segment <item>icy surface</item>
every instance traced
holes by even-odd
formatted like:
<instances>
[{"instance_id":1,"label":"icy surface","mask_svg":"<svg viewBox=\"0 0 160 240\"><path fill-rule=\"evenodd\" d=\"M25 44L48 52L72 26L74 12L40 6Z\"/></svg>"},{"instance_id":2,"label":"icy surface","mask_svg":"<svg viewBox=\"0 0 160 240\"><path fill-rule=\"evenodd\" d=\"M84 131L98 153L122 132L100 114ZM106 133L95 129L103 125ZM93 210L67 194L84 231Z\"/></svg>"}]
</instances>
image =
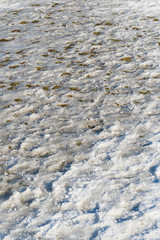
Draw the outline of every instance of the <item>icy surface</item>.
<instances>
[{"instance_id":1,"label":"icy surface","mask_svg":"<svg viewBox=\"0 0 160 240\"><path fill-rule=\"evenodd\" d=\"M7 240L63 240L125 240L160 239L160 103L160 6L159 1L137 0L59 0L55 2L51 0L15 0L1 0L0 13L0 123L0 239Z\"/></svg>"}]
</instances>

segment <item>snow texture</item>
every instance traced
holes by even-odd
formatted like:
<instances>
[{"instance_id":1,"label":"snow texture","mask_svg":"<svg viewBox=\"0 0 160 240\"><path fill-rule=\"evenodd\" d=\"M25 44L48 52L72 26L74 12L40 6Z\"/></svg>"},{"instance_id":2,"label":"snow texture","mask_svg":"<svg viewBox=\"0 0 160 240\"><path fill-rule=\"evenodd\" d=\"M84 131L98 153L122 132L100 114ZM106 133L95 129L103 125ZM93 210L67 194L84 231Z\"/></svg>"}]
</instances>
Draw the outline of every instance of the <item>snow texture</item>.
<instances>
[{"instance_id":1,"label":"snow texture","mask_svg":"<svg viewBox=\"0 0 160 240\"><path fill-rule=\"evenodd\" d=\"M0 239L5 240L108 240L160 240L160 60L160 0L153 1L141 0L59 0L55 1L49 0L1 0L0 7L0 146Z\"/></svg>"}]
</instances>

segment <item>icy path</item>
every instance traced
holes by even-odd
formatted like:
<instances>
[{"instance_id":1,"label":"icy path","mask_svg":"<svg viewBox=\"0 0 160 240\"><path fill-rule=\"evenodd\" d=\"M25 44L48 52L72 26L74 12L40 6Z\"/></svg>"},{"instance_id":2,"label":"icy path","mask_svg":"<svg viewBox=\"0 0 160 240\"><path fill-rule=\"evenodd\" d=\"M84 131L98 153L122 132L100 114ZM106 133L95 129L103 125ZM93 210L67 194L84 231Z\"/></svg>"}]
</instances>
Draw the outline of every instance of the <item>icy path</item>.
<instances>
[{"instance_id":1,"label":"icy path","mask_svg":"<svg viewBox=\"0 0 160 240\"><path fill-rule=\"evenodd\" d=\"M100 240L143 240L160 240L160 102L160 6L158 1L136 0L93 0L89 1L81 0L57 0L57 2L42 0L37 1L25 0L1 0L0 13L0 101L0 205L0 239L7 240Z\"/></svg>"}]
</instances>

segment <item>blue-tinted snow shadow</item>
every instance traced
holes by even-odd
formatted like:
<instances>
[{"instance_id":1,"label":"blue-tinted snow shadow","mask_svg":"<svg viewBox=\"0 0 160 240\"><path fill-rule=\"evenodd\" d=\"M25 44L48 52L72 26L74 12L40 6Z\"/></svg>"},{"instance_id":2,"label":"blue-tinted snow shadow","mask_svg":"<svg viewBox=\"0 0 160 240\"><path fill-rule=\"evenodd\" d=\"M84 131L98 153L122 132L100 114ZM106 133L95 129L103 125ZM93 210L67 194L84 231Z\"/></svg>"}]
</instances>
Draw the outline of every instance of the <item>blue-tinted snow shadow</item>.
<instances>
[{"instance_id":1,"label":"blue-tinted snow shadow","mask_svg":"<svg viewBox=\"0 0 160 240\"><path fill-rule=\"evenodd\" d=\"M123 216L117 219L116 220L117 223L123 223L124 222L132 219L132 216L126 216L128 217Z\"/></svg>"},{"instance_id":2,"label":"blue-tinted snow shadow","mask_svg":"<svg viewBox=\"0 0 160 240\"><path fill-rule=\"evenodd\" d=\"M18 163L18 160L13 158L13 160L12 158L9 162L8 160L8 167L7 165L6 170L8 170Z\"/></svg>"},{"instance_id":3,"label":"blue-tinted snow shadow","mask_svg":"<svg viewBox=\"0 0 160 240\"><path fill-rule=\"evenodd\" d=\"M109 227L110 226L105 226L105 227L97 229L94 231L89 239L89 240L93 240L97 238L96 237L100 234L101 234L106 231Z\"/></svg>"},{"instance_id":4,"label":"blue-tinted snow shadow","mask_svg":"<svg viewBox=\"0 0 160 240\"><path fill-rule=\"evenodd\" d=\"M12 191L10 190L6 191L3 195L0 196L0 202L3 202L8 200L12 195Z\"/></svg>"},{"instance_id":5,"label":"blue-tinted snow shadow","mask_svg":"<svg viewBox=\"0 0 160 240\"><path fill-rule=\"evenodd\" d=\"M158 228L157 223L155 223L151 228L147 228L140 233L136 234L131 236L130 239L142 239L142 240L147 238L145 236ZM159 238L160 237L156 238L158 240Z\"/></svg>"},{"instance_id":6,"label":"blue-tinted snow shadow","mask_svg":"<svg viewBox=\"0 0 160 240\"><path fill-rule=\"evenodd\" d=\"M100 221L99 216L99 212L100 208L99 207L99 203L96 203L96 206L93 208L88 210L86 213L94 214L95 216L93 224L95 224L99 222ZM96 229L92 234L89 239L89 240L93 240L94 239L100 234L106 231L109 227L110 226L104 226L106 227Z\"/></svg>"},{"instance_id":7,"label":"blue-tinted snow shadow","mask_svg":"<svg viewBox=\"0 0 160 240\"><path fill-rule=\"evenodd\" d=\"M6 235L7 234L0 233L0 239L3 240Z\"/></svg>"},{"instance_id":8,"label":"blue-tinted snow shadow","mask_svg":"<svg viewBox=\"0 0 160 240\"><path fill-rule=\"evenodd\" d=\"M51 223L51 220L46 220L45 222L37 226L38 228L42 227Z\"/></svg>"},{"instance_id":9,"label":"blue-tinted snow shadow","mask_svg":"<svg viewBox=\"0 0 160 240\"><path fill-rule=\"evenodd\" d=\"M87 212L87 213L94 214L95 214L94 224L98 222L99 222L99 203L96 203L96 205L93 209L89 209Z\"/></svg>"},{"instance_id":10,"label":"blue-tinted snow shadow","mask_svg":"<svg viewBox=\"0 0 160 240\"><path fill-rule=\"evenodd\" d=\"M149 171L155 178L153 182L155 183L159 183L159 179L157 177L155 173L159 165L155 165L151 167L150 167Z\"/></svg>"},{"instance_id":11,"label":"blue-tinted snow shadow","mask_svg":"<svg viewBox=\"0 0 160 240\"><path fill-rule=\"evenodd\" d=\"M53 181L49 181L51 182L47 182L44 184L46 189L48 192L52 192L52 187Z\"/></svg>"}]
</instances>

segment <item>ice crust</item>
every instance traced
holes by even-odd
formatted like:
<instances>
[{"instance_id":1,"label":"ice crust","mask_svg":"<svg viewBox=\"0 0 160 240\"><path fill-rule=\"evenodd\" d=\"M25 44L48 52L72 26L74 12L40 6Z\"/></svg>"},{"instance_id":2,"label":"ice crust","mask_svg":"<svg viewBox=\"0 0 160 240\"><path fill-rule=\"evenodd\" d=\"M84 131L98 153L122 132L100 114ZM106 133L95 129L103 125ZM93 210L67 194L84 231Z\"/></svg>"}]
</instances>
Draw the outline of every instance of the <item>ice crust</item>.
<instances>
[{"instance_id":1,"label":"ice crust","mask_svg":"<svg viewBox=\"0 0 160 240\"><path fill-rule=\"evenodd\" d=\"M158 240L160 235L160 56L160 2L143 0L94 0L90 1L80 0L35 1L27 0L2 0L0 7L0 105L0 239L5 240L112 240Z\"/></svg>"}]
</instances>

